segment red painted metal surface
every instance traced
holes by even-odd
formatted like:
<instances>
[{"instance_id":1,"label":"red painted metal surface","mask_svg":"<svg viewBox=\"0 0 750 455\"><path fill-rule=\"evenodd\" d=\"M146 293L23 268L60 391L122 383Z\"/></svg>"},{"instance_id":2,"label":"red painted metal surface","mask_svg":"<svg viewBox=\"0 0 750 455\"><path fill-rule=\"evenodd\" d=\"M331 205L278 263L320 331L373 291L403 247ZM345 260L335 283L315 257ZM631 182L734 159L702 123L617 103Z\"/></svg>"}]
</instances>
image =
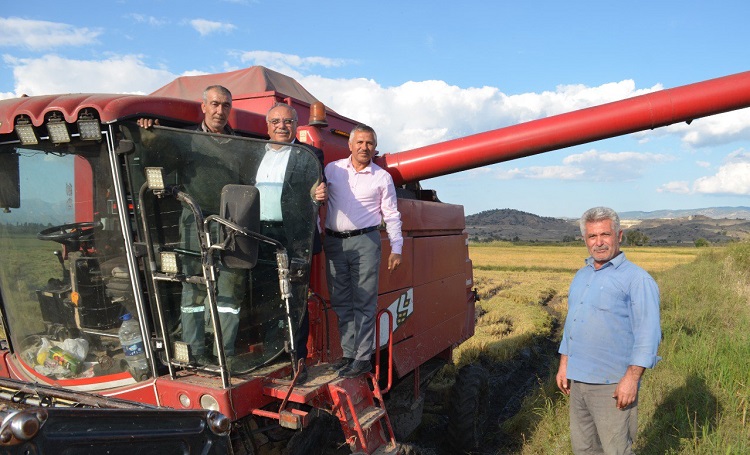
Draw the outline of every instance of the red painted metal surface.
<instances>
[{"instance_id":1,"label":"red painted metal surface","mask_svg":"<svg viewBox=\"0 0 750 455\"><path fill-rule=\"evenodd\" d=\"M379 165L388 169L397 185L439 176L607 138L659 127L738 109L750 107L750 72L745 72L639 96L624 100L524 123L394 154L388 154L376 159Z\"/></svg>"},{"instance_id":2,"label":"red painted metal surface","mask_svg":"<svg viewBox=\"0 0 750 455\"><path fill-rule=\"evenodd\" d=\"M17 98L0 100L0 134L13 132L16 116L27 115L35 126L41 126L47 113L55 111L61 113L67 121L73 123L77 120L79 112L84 109L94 109L99 113L100 121L106 123L125 118L138 118L142 116L167 119L192 124L200 123L203 116L199 102L171 98L152 96L99 94L68 94ZM229 115L229 123L238 130L256 134L266 134L266 126L264 116L251 112L236 109Z\"/></svg>"}]
</instances>

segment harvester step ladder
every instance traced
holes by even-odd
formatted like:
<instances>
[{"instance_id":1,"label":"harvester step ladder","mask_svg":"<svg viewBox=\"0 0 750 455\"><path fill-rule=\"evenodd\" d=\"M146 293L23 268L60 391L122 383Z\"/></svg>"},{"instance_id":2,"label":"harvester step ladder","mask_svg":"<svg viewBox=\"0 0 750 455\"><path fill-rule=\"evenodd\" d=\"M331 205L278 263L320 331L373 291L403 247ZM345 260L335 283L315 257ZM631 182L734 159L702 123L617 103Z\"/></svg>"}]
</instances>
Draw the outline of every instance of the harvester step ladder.
<instances>
[{"instance_id":1,"label":"harvester step ladder","mask_svg":"<svg viewBox=\"0 0 750 455\"><path fill-rule=\"evenodd\" d=\"M387 455L394 455L398 453L398 448L389 418L377 382L372 374L367 373L357 378L344 379L331 383L329 387L334 405L333 409L340 421L347 441L353 452L362 451L368 454Z\"/></svg>"}]
</instances>

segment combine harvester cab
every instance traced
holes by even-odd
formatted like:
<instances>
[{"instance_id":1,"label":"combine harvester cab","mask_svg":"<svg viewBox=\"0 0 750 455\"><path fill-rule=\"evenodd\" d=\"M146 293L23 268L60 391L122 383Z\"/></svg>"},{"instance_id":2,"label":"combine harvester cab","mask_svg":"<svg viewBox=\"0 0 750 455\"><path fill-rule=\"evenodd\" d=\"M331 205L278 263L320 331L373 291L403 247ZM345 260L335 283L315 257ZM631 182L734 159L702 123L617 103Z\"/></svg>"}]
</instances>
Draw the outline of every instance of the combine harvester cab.
<instances>
[{"instance_id":1,"label":"combine harvester cab","mask_svg":"<svg viewBox=\"0 0 750 455\"><path fill-rule=\"evenodd\" d=\"M339 422L351 452L395 454L402 450L396 440L408 435L420 422L425 386L442 365L452 360L452 349L474 333L475 294L462 206L439 202L434 192L421 187L423 179L586 142L750 106L750 73L743 73L399 153L379 155L375 161L391 173L397 186L404 233L403 267L394 275L381 270L375 371L354 379L340 379L326 367L341 356L335 314L331 311L325 279L324 254L312 255L315 224L326 214L312 203L311 193L323 177L319 161L308 149L295 144L279 201L263 205L254 178L267 144L265 113L276 101L291 104L299 114L298 140L324 149L326 163L348 156L347 133L357 122L325 109L294 80L260 67L230 73L182 78L149 96L109 95L70 95L27 97L0 101L0 311L5 341L0 350L0 398L9 409L0 431L0 445L17 451L62 449L61 438L85 452L108 451L125 441L139 441L153 453L162 453L153 440L170 441L203 453L264 453L290 438L286 453L303 454L320 445L327 417ZM183 128L201 122L200 97L205 86L223 84L234 94L230 122L237 136L207 134ZM308 381L298 385L294 335L304 321L305 310L309 312ZM451 436L462 432L461 449L477 448L479 422L451 422ZM89 437L73 428L49 423L74 418L106 421ZM284 224L264 223L260 212L270 210L283 214ZM160 125L146 131L135 124L139 117L160 119ZM131 425L140 414L151 425ZM389 253L387 237L381 228L385 258ZM461 416L480 417L476 410L462 410Z\"/></svg>"}]
</instances>

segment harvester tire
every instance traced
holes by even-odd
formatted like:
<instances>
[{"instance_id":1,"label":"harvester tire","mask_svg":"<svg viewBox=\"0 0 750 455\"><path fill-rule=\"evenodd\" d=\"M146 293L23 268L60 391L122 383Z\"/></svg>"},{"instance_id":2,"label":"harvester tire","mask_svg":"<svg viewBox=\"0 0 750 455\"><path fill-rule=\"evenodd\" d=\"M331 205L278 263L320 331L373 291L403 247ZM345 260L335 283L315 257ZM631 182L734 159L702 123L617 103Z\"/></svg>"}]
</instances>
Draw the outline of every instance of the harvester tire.
<instances>
[{"instance_id":1,"label":"harvester tire","mask_svg":"<svg viewBox=\"0 0 750 455\"><path fill-rule=\"evenodd\" d=\"M282 451L282 455L322 455L329 435L329 425L325 418L319 417L314 417L306 428L295 432L293 436L288 441L286 446Z\"/></svg>"},{"instance_id":2,"label":"harvester tire","mask_svg":"<svg viewBox=\"0 0 750 455\"><path fill-rule=\"evenodd\" d=\"M447 434L449 438L449 443L456 453L465 453L474 451L482 445L482 440L486 423L484 419L487 413L488 405L488 373L480 364L468 364L460 369L457 374L455 383L450 393L448 409L448 423Z\"/></svg>"}]
</instances>

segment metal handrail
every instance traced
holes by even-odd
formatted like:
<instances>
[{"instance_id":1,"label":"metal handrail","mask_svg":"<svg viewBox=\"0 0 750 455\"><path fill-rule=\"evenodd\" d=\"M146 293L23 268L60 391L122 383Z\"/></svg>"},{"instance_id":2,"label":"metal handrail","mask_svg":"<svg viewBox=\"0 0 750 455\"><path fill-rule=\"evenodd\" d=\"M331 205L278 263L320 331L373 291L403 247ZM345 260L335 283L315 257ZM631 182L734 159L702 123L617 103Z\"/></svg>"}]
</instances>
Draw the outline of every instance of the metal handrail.
<instances>
[{"instance_id":1,"label":"metal handrail","mask_svg":"<svg viewBox=\"0 0 750 455\"><path fill-rule=\"evenodd\" d=\"M392 335L393 331L393 316L389 309L384 309L379 311L376 318L376 339L375 368L375 381L379 384L380 376L380 320L382 314L388 314L388 377L387 386L383 389L381 389L381 393L385 394L391 389L393 380L393 339Z\"/></svg>"}]
</instances>

